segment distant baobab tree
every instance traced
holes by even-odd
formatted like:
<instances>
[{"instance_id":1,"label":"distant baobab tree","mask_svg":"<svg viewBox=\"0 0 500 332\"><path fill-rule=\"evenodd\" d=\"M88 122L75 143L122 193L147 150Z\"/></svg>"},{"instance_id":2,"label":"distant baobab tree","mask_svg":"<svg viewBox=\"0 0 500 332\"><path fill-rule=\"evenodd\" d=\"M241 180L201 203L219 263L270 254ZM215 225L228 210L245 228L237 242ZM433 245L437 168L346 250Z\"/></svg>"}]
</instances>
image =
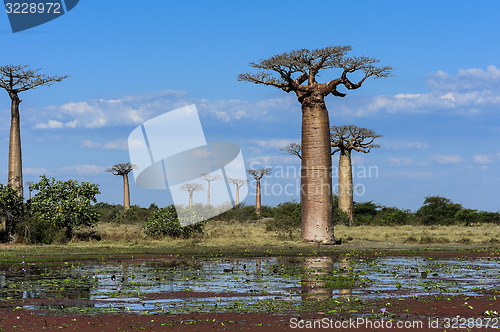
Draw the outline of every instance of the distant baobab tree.
<instances>
[{"instance_id":1,"label":"distant baobab tree","mask_svg":"<svg viewBox=\"0 0 500 332\"><path fill-rule=\"evenodd\" d=\"M130 207L130 195L128 175L134 168L135 170L135 165L132 165L129 161L128 163L116 164L112 167L106 170L106 172L110 172L114 175L123 177L124 187L124 201L123 205L125 209L129 209Z\"/></svg>"},{"instance_id":2,"label":"distant baobab tree","mask_svg":"<svg viewBox=\"0 0 500 332\"><path fill-rule=\"evenodd\" d=\"M264 168L262 169L256 169L248 170L248 172L256 181L256 215L259 216L261 215L261 184L260 182L263 176L264 176L271 173L272 169L270 168Z\"/></svg>"},{"instance_id":3,"label":"distant baobab tree","mask_svg":"<svg viewBox=\"0 0 500 332\"><path fill-rule=\"evenodd\" d=\"M301 49L276 55L255 63L250 63L250 66L257 69L258 73L245 73L238 76L239 80L276 87L288 93L293 91L302 107L301 169L302 239L327 244L335 244L332 216L332 170L329 114L325 104L325 97L331 95L343 98L346 94L337 90L340 85L349 90L359 89L365 80L370 77L380 78L391 76L391 66L380 67L376 66L379 61L371 57L345 56L353 49L349 46L331 46L320 49ZM328 69L339 69L339 75L335 78L324 83L317 82L318 74ZM356 72L361 72L361 78L357 83L353 83L347 76Z\"/></svg>"},{"instance_id":4,"label":"distant baobab tree","mask_svg":"<svg viewBox=\"0 0 500 332\"><path fill-rule=\"evenodd\" d=\"M240 202L239 201L239 190L243 185L247 183L247 180L232 178L228 178L229 182L230 182L235 185L236 190L235 201L235 205L238 206Z\"/></svg>"},{"instance_id":5,"label":"distant baobab tree","mask_svg":"<svg viewBox=\"0 0 500 332\"><path fill-rule=\"evenodd\" d=\"M217 175L202 174L202 178L207 181L208 185L207 186L207 205L209 205L211 204L210 200L210 196L211 182L212 182L217 180L221 178Z\"/></svg>"},{"instance_id":6,"label":"distant baobab tree","mask_svg":"<svg viewBox=\"0 0 500 332\"><path fill-rule=\"evenodd\" d=\"M332 154L340 151L339 162L339 210L346 212L349 216L349 226L352 226L353 218L353 179L352 172L351 151L355 151L359 152L368 153L374 148L379 148L379 145L373 143L376 138L383 137L374 131L366 128L362 128L352 125L345 125L341 126L331 126L331 138Z\"/></svg>"},{"instance_id":7,"label":"distant baobab tree","mask_svg":"<svg viewBox=\"0 0 500 332\"><path fill-rule=\"evenodd\" d=\"M280 149L282 151L288 154L297 156L298 157L301 159L302 159L301 152L301 145L297 143L291 143L286 146Z\"/></svg>"},{"instance_id":8,"label":"distant baobab tree","mask_svg":"<svg viewBox=\"0 0 500 332\"><path fill-rule=\"evenodd\" d=\"M33 182L32 181L28 181L25 183L28 187L29 196L28 199L31 199L31 191L32 193L31 185L33 185Z\"/></svg>"},{"instance_id":9,"label":"distant baobab tree","mask_svg":"<svg viewBox=\"0 0 500 332\"><path fill-rule=\"evenodd\" d=\"M189 207L192 207L193 205L193 194L195 191L199 191L203 190L203 186L201 184L195 183L185 183L184 185L180 186L179 190L187 191L189 194Z\"/></svg>"},{"instance_id":10,"label":"distant baobab tree","mask_svg":"<svg viewBox=\"0 0 500 332\"><path fill-rule=\"evenodd\" d=\"M17 191L19 196L23 197L23 186L22 163L20 123L20 118L19 105L22 101L19 97L19 93L41 86L49 86L56 82L60 82L69 76L48 76L38 73L39 69L30 69L28 65L7 65L5 66L0 66L0 87L6 90L11 100L11 117L9 143L8 181L8 183L13 189Z\"/></svg>"}]
</instances>

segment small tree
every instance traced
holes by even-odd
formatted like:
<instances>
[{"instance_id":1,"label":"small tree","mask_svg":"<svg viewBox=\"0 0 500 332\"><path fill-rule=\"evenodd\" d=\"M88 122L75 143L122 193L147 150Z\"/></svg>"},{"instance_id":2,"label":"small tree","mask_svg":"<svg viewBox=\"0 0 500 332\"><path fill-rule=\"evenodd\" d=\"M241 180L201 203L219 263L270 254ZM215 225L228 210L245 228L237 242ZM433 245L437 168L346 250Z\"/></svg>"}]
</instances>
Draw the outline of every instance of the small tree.
<instances>
[{"instance_id":1,"label":"small tree","mask_svg":"<svg viewBox=\"0 0 500 332\"><path fill-rule=\"evenodd\" d=\"M202 174L202 178L206 180L208 184L207 187L207 205L210 205L210 194L211 182L212 182L219 179L220 177L217 175Z\"/></svg>"},{"instance_id":2,"label":"small tree","mask_svg":"<svg viewBox=\"0 0 500 332\"><path fill-rule=\"evenodd\" d=\"M260 182L263 176L264 176L271 173L272 169L270 168L263 168L265 169L260 169L248 170L248 172L256 181L256 215L259 216L261 215L261 184Z\"/></svg>"},{"instance_id":3,"label":"small tree","mask_svg":"<svg viewBox=\"0 0 500 332\"><path fill-rule=\"evenodd\" d=\"M5 66L0 66L0 87L6 90L11 100L11 117L9 145L8 182L21 198L23 194L22 157L21 150L20 119L19 104L23 101L18 97L18 93L33 89L40 86L49 86L56 82L60 82L69 76L48 76L37 73L40 69L31 69L26 65L7 65Z\"/></svg>"},{"instance_id":4,"label":"small tree","mask_svg":"<svg viewBox=\"0 0 500 332\"><path fill-rule=\"evenodd\" d=\"M129 209L130 207L130 195L128 175L134 168L135 170L135 165L132 165L129 161L128 163L120 164L116 164L112 167L106 170L106 171L111 173L114 175L118 176L122 176L124 185L124 202L123 204L125 209Z\"/></svg>"},{"instance_id":5,"label":"small tree","mask_svg":"<svg viewBox=\"0 0 500 332\"><path fill-rule=\"evenodd\" d=\"M349 226L352 226L353 216L353 183L352 170L351 151L355 151L359 152L368 153L374 148L379 148L380 146L373 143L376 138L383 137L374 131L366 128L362 128L352 125L345 125L341 126L331 126L331 138L332 154L340 151L339 164L339 209L349 215Z\"/></svg>"},{"instance_id":6,"label":"small tree","mask_svg":"<svg viewBox=\"0 0 500 332\"><path fill-rule=\"evenodd\" d=\"M181 190L186 191L189 193L189 207L192 207L193 205L193 194L195 191L199 191L203 190L203 186L201 184L195 183L186 183L180 187Z\"/></svg>"},{"instance_id":7,"label":"small tree","mask_svg":"<svg viewBox=\"0 0 500 332\"><path fill-rule=\"evenodd\" d=\"M14 233L14 230L22 214L23 204L22 199L19 197L17 192L9 185L5 186L2 184L0 184L0 217L5 223L6 236L8 241L11 240Z\"/></svg>"},{"instance_id":8,"label":"small tree","mask_svg":"<svg viewBox=\"0 0 500 332\"><path fill-rule=\"evenodd\" d=\"M243 185L247 183L247 180L232 178L228 178L229 182L230 182L235 185L236 190L235 201L235 205L238 206L240 202L239 201L239 190Z\"/></svg>"},{"instance_id":9,"label":"small tree","mask_svg":"<svg viewBox=\"0 0 500 332\"><path fill-rule=\"evenodd\" d=\"M345 97L345 93L338 91L338 87L342 86L349 90L359 89L368 77L381 78L391 76L392 67L388 66L381 67L377 66L378 60L371 57L361 56L348 57L347 53L353 49L349 46L331 46L319 49L301 49L276 55L255 63L250 63L250 66L257 69L257 73L243 73L238 76L238 80L275 87L288 93L293 91L302 107L301 167L302 239L327 244L335 243L332 218L332 173L329 117L324 98L331 95L338 97ZM328 69L338 69L339 71L335 78L325 82L318 82L317 78ZM348 76L356 72L361 72L361 79L353 83Z\"/></svg>"},{"instance_id":10,"label":"small tree","mask_svg":"<svg viewBox=\"0 0 500 332\"><path fill-rule=\"evenodd\" d=\"M75 180L57 181L53 178L48 178L43 174L40 181L32 185L32 189L38 191L29 202L27 210L29 217L42 222L53 227L58 230L65 230L66 239L71 239L74 229L80 225L93 226L99 219L99 215L95 210L91 204L97 201L96 197L100 192L97 184L93 184L86 182L79 183Z\"/></svg>"}]
</instances>

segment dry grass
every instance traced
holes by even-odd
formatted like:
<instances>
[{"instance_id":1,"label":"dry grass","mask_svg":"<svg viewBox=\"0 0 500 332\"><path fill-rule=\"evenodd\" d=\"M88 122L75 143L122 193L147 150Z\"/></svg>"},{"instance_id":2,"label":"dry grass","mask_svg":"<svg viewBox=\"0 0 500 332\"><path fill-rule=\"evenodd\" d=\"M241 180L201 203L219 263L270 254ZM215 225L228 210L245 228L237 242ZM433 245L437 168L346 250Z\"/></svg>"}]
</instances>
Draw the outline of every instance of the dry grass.
<instances>
[{"instance_id":1,"label":"dry grass","mask_svg":"<svg viewBox=\"0 0 500 332\"><path fill-rule=\"evenodd\" d=\"M500 243L500 225L495 225L483 224L472 227L458 226L411 226L407 225L403 226L362 226L349 228L345 226L338 226L335 228L336 236L343 238L353 238L352 243L371 242L386 242L398 244L460 244L473 245L482 244L487 245Z\"/></svg>"},{"instance_id":2,"label":"dry grass","mask_svg":"<svg viewBox=\"0 0 500 332\"><path fill-rule=\"evenodd\" d=\"M292 238L287 235L265 231L265 220L260 221L243 222L233 221L213 221L208 223L203 234L197 234L188 239L174 239L170 238L152 239L146 237L141 224L130 224L100 223L92 230L79 230L79 234L85 234L72 241L76 245L82 238L94 242L98 241L103 244L130 244L150 246L162 246L191 248L196 247L203 247L210 249L240 247L271 247L290 246L299 247L304 243L300 241L300 230L294 232ZM491 225L485 224L472 227L456 226L359 226L355 227L335 226L335 234L337 239L341 238L350 247L361 247L372 246L377 247L388 244L400 246L459 245L475 245L498 246L500 242L500 225Z\"/></svg>"}]
</instances>

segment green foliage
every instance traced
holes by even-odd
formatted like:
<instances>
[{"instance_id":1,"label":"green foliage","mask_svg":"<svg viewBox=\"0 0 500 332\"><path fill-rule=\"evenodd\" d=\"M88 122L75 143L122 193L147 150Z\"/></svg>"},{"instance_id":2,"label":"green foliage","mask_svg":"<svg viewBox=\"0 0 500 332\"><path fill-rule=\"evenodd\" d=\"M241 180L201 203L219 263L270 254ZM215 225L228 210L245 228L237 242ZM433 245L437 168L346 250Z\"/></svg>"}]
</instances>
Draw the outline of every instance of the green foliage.
<instances>
[{"instance_id":1,"label":"green foliage","mask_svg":"<svg viewBox=\"0 0 500 332\"><path fill-rule=\"evenodd\" d=\"M155 204L151 204L149 208L143 208L136 205L131 206L129 209L125 209L123 205L117 204L111 204L100 202L94 205L94 209L99 213L100 217L100 222L117 223L122 223L129 224L140 223L145 221L151 216L154 211L158 210L158 208Z\"/></svg>"},{"instance_id":2,"label":"green foliage","mask_svg":"<svg viewBox=\"0 0 500 332\"><path fill-rule=\"evenodd\" d=\"M254 220L258 218L255 212L255 206L248 206L241 202L240 205L227 210L211 219L215 220L228 221L236 220L242 222L248 222ZM266 207L262 206L261 209L261 216L269 215L269 212Z\"/></svg>"},{"instance_id":3,"label":"green foliage","mask_svg":"<svg viewBox=\"0 0 500 332\"><path fill-rule=\"evenodd\" d=\"M18 195L17 191L13 189L10 185L5 186L2 184L0 184L0 219L5 222L5 228L8 241L13 234L17 224L20 220L22 215L23 209L23 201Z\"/></svg>"},{"instance_id":4,"label":"green foliage","mask_svg":"<svg viewBox=\"0 0 500 332\"><path fill-rule=\"evenodd\" d=\"M274 220L268 221L266 224L266 231L273 231L277 232L280 236L287 236L291 239L293 239L293 231L299 229L301 226L301 204L294 202L286 202L278 205L274 210Z\"/></svg>"},{"instance_id":5,"label":"green foliage","mask_svg":"<svg viewBox=\"0 0 500 332\"><path fill-rule=\"evenodd\" d=\"M74 229L81 225L92 226L99 220L99 215L91 204L96 202L96 195L100 193L98 185L85 182L79 183L75 180L57 181L53 178L48 178L43 175L40 182L36 183L31 186L32 190L38 191L27 204L27 211L26 219L23 223L24 231L20 228L21 234L26 235L26 227L32 227L29 231L30 235L30 241L40 241L44 243L51 243L48 235L38 235L39 231L52 233L64 230L65 235L61 240L67 240L71 239Z\"/></svg>"},{"instance_id":6,"label":"green foliage","mask_svg":"<svg viewBox=\"0 0 500 332\"><path fill-rule=\"evenodd\" d=\"M168 236L176 238L180 237L187 238L196 233L202 233L203 231L204 222L201 222L183 227L180 224L175 207L171 205L168 207L154 211L152 215L145 224L144 228L146 235L155 237Z\"/></svg>"},{"instance_id":7,"label":"green foliage","mask_svg":"<svg viewBox=\"0 0 500 332\"><path fill-rule=\"evenodd\" d=\"M427 196L424 201L424 203L421 208L416 212L422 224L427 225L439 224L444 225L451 224L455 223L455 216L463 207L459 204L452 203L450 199L439 196Z\"/></svg>"}]
</instances>

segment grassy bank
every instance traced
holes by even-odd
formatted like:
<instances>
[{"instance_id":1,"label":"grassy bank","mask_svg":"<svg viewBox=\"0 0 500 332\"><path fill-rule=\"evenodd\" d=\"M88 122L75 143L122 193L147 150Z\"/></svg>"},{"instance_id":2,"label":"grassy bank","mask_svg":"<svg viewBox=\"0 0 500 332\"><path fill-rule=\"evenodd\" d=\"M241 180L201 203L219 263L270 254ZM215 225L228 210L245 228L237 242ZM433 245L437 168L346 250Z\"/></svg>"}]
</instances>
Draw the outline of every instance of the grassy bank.
<instances>
[{"instance_id":1,"label":"grassy bank","mask_svg":"<svg viewBox=\"0 0 500 332\"><path fill-rule=\"evenodd\" d=\"M14 264L24 262L123 259L155 256L184 255L209 257L222 256L239 256L244 257L255 256L334 255L348 252L371 253L376 252L410 254L441 250L450 251L469 251L486 250L497 256L500 250L500 225L477 225L472 227L456 226L363 226L352 227L340 226L335 227L336 236L344 241L340 246L321 246L301 241L299 230L295 231L291 236L265 231L265 220L261 221L239 222L213 221L207 224L204 233L195 235L188 239L159 238L153 239L146 237L141 224L100 223L94 229L80 229L74 239L66 244L28 246L19 244L5 244L1 245L0 264Z\"/></svg>"}]
</instances>

